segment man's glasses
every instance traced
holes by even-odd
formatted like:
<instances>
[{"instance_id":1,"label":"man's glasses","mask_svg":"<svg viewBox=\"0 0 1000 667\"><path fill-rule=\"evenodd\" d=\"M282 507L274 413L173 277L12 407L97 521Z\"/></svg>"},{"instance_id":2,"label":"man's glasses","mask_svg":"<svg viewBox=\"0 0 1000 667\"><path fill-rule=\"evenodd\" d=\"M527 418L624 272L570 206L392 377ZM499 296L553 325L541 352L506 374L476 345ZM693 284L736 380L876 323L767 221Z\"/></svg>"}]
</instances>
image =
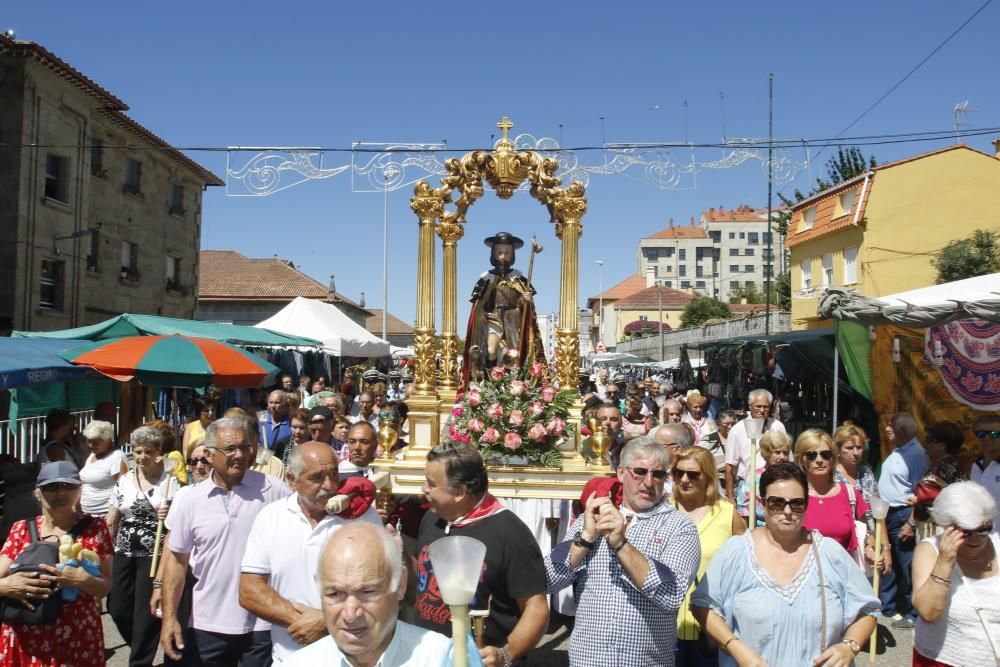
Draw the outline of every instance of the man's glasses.
<instances>
[{"instance_id":1,"label":"man's glasses","mask_svg":"<svg viewBox=\"0 0 1000 667\"><path fill-rule=\"evenodd\" d=\"M242 444L240 445L234 445L218 448L214 448L214 451L221 453L227 457L232 457L238 452L248 456L254 448L249 444Z\"/></svg>"},{"instance_id":2,"label":"man's glasses","mask_svg":"<svg viewBox=\"0 0 1000 667\"><path fill-rule=\"evenodd\" d=\"M987 524L977 529L966 529L958 528L959 531L967 538L974 536L985 537L989 535L993 530L993 524Z\"/></svg>"},{"instance_id":3,"label":"man's glasses","mask_svg":"<svg viewBox=\"0 0 1000 667\"><path fill-rule=\"evenodd\" d=\"M831 461L833 457L833 452L829 450L825 450L819 451L814 450L812 451L808 451L803 454L805 458L809 461L815 461L819 456L825 461Z\"/></svg>"},{"instance_id":4,"label":"man's glasses","mask_svg":"<svg viewBox=\"0 0 1000 667\"><path fill-rule=\"evenodd\" d=\"M1000 430L978 430L973 432L977 438L983 439L987 438L995 440L1000 438Z\"/></svg>"},{"instance_id":5,"label":"man's glasses","mask_svg":"<svg viewBox=\"0 0 1000 667\"><path fill-rule=\"evenodd\" d=\"M788 499L778 496L768 496L765 501L768 511L774 513L779 513L784 511L786 506L790 507L792 512L796 514L802 514L805 512L808 500L805 498L798 498Z\"/></svg>"},{"instance_id":6,"label":"man's glasses","mask_svg":"<svg viewBox=\"0 0 1000 667\"><path fill-rule=\"evenodd\" d=\"M691 482L698 482L702 477L702 471L697 471L685 470L674 468L672 471L672 477L675 481L679 481L682 477L686 476Z\"/></svg>"},{"instance_id":7,"label":"man's glasses","mask_svg":"<svg viewBox=\"0 0 1000 667\"><path fill-rule=\"evenodd\" d=\"M207 465L211 465L211 460L207 457L200 457L196 458L189 458L187 461L188 466L193 467L199 464Z\"/></svg>"},{"instance_id":8,"label":"man's glasses","mask_svg":"<svg viewBox=\"0 0 1000 667\"><path fill-rule=\"evenodd\" d=\"M667 471L662 469L656 470L650 470L652 469L638 467L638 468L627 467L626 469L635 477L639 479L644 479L646 476L651 474L654 480L661 481L666 479Z\"/></svg>"}]
</instances>

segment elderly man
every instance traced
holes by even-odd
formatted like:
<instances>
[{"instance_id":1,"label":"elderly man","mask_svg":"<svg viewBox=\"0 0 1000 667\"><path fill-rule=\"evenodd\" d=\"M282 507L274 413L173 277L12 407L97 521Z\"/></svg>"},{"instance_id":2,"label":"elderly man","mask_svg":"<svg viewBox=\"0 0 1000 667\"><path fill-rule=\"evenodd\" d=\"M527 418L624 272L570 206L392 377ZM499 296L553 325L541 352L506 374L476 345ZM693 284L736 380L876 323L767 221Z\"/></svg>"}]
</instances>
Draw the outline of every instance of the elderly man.
<instances>
[{"instance_id":1,"label":"elderly man","mask_svg":"<svg viewBox=\"0 0 1000 667\"><path fill-rule=\"evenodd\" d=\"M369 422L363 421L352 425L348 432L347 438L342 452L340 464L340 473L345 476L356 476L371 477L372 472L370 468L372 461L376 458L378 445L376 429Z\"/></svg>"},{"instance_id":2,"label":"elderly man","mask_svg":"<svg viewBox=\"0 0 1000 667\"><path fill-rule=\"evenodd\" d=\"M285 446L291 438L291 429L288 417L289 410L288 405L288 394L283 390L274 390L268 395L267 404L267 416L260 424L259 433L261 442L265 448L274 451Z\"/></svg>"},{"instance_id":3,"label":"elderly man","mask_svg":"<svg viewBox=\"0 0 1000 667\"><path fill-rule=\"evenodd\" d=\"M595 392L599 398L606 401L606 392L609 381L608 377L609 375L607 368L600 368L597 373L595 384Z\"/></svg>"},{"instance_id":4,"label":"elderly man","mask_svg":"<svg viewBox=\"0 0 1000 667\"><path fill-rule=\"evenodd\" d=\"M204 445L211 457L212 471L208 479L194 486L174 503L170 513L171 522L167 558L163 572L162 596L163 616L161 642L166 658L179 661L182 649L198 665L224 665L265 666L271 663L270 625L238 605L240 581L239 564L255 519L265 505L285 497L291 493L285 484L269 476L249 469L256 456L256 448L248 420L241 417L225 417L212 423L206 431ZM192 597L193 645L185 647L176 611L190 563L196 581Z\"/></svg>"},{"instance_id":5,"label":"elderly man","mask_svg":"<svg viewBox=\"0 0 1000 667\"><path fill-rule=\"evenodd\" d=\"M909 499L915 495L916 484L924 475L929 467L925 451L916 438L918 431L917 422L911 414L902 412L892 415L889 424L893 433L893 439L896 446L883 463L878 484L879 496L891 505L886 520L889 541L893 550L892 569L881 578L880 599L883 606L883 615L894 618L893 627L901 629L911 628L915 625L916 611L911 605L912 584L911 567L915 546L914 520ZM907 616L896 605L900 579L905 589L905 605L909 608Z\"/></svg>"},{"instance_id":6,"label":"elderly man","mask_svg":"<svg viewBox=\"0 0 1000 667\"><path fill-rule=\"evenodd\" d=\"M592 667L631 665L673 666L676 640L676 617L700 560L700 547L697 529L689 519L672 507L665 497L664 486L670 463L669 453L660 445L636 439L625 446L617 476L622 485L623 495L621 507L617 509L610 498L592 494L570 530L573 539L558 545L545 560L548 588L551 593L572 584L577 602L576 621L570 640L570 664Z\"/></svg>"},{"instance_id":7,"label":"elderly man","mask_svg":"<svg viewBox=\"0 0 1000 667\"><path fill-rule=\"evenodd\" d=\"M665 401L660 411L660 419L661 423L680 423L682 419L684 411L684 406L678 399L670 398Z\"/></svg>"},{"instance_id":8,"label":"elderly man","mask_svg":"<svg viewBox=\"0 0 1000 667\"><path fill-rule=\"evenodd\" d=\"M280 664L299 648L314 642L326 634L326 626L320 608L320 597L314 578L322 549L331 536L343 527L357 521L383 525L378 515L371 507L359 519L349 520L326 513L326 502L336 494L339 483L336 454L324 442L306 442L290 453L286 478L295 493L264 508L255 518L242 561L239 594L240 606L259 617L270 622L274 664Z\"/></svg>"},{"instance_id":9,"label":"elderly man","mask_svg":"<svg viewBox=\"0 0 1000 667\"><path fill-rule=\"evenodd\" d=\"M358 414L351 418L352 423L357 423L361 421L367 421L377 428L378 420L378 416L375 410L375 401L374 394L370 391L366 390L358 396Z\"/></svg>"},{"instance_id":10,"label":"elderly man","mask_svg":"<svg viewBox=\"0 0 1000 667\"><path fill-rule=\"evenodd\" d=\"M333 435L334 419L334 414L328 407L322 406L316 406L309 410L309 429L312 440L325 443L339 453L339 449L336 445Z\"/></svg>"},{"instance_id":11,"label":"elderly man","mask_svg":"<svg viewBox=\"0 0 1000 667\"><path fill-rule=\"evenodd\" d=\"M973 432L977 439L981 457L976 460L972 466L970 473L970 479L986 488L1000 507L1000 415L986 414L977 418L973 425Z\"/></svg>"},{"instance_id":12,"label":"elderly man","mask_svg":"<svg viewBox=\"0 0 1000 667\"><path fill-rule=\"evenodd\" d=\"M366 524L355 523L340 530L331 538L323 550L317 574L326 636L290 656L283 664L292 667L342 666L443 667L452 664L451 641L441 634L419 628L397 619L406 586L406 577L398 544L386 531Z\"/></svg>"},{"instance_id":13,"label":"elderly man","mask_svg":"<svg viewBox=\"0 0 1000 667\"><path fill-rule=\"evenodd\" d=\"M785 428L781 422L769 416L773 395L765 389L757 389L750 392L748 396L750 416L740 421L730 430L726 443L725 493L730 500L735 500L734 490L740 480L746 479L749 473L766 465L758 448L754 462L750 462L751 439L747 430L749 424L758 429L757 438L770 430L785 433Z\"/></svg>"},{"instance_id":14,"label":"elderly man","mask_svg":"<svg viewBox=\"0 0 1000 667\"><path fill-rule=\"evenodd\" d=\"M605 456L612 468L616 467L623 443L622 428L622 414L620 409L615 403L609 402L605 402L598 407L595 415L600 422L604 433L611 438L611 445Z\"/></svg>"},{"instance_id":15,"label":"elderly man","mask_svg":"<svg viewBox=\"0 0 1000 667\"><path fill-rule=\"evenodd\" d=\"M467 536L480 541L486 546L486 558L472 607L491 610L485 628L485 647L479 651L485 667L505 667L523 658L537 643L546 631L549 615L543 561L536 541L524 523L502 505L488 491L488 480L485 466L478 452L466 445L440 445L428 454L423 491L432 507L421 522L417 540L416 576L417 580L415 609L417 625L451 636L450 611L442 599L428 550L431 543L449 534Z\"/></svg>"}]
</instances>

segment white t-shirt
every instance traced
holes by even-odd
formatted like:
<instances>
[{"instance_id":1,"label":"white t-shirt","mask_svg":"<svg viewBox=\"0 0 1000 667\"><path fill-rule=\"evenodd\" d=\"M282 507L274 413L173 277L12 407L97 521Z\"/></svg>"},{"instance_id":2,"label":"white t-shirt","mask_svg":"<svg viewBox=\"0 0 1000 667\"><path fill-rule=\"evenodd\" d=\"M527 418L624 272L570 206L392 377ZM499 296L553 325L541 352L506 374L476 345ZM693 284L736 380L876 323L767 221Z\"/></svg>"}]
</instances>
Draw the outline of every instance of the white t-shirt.
<instances>
[{"instance_id":1,"label":"white t-shirt","mask_svg":"<svg viewBox=\"0 0 1000 667\"><path fill-rule=\"evenodd\" d=\"M979 484L985 488L991 495L1000 509L1000 463L991 460L984 470L980 468L979 460L972 465L970 473L970 480Z\"/></svg>"},{"instance_id":2,"label":"white t-shirt","mask_svg":"<svg viewBox=\"0 0 1000 667\"><path fill-rule=\"evenodd\" d=\"M374 667L445 667L453 664L452 649L452 641L442 634L415 626L401 621L397 621L392 639ZM327 635L314 643L298 650L282 664L291 667L351 667L349 663L331 636Z\"/></svg>"},{"instance_id":3,"label":"white t-shirt","mask_svg":"<svg viewBox=\"0 0 1000 667\"><path fill-rule=\"evenodd\" d=\"M751 418L746 418L733 426L728 436L726 444L726 463L737 466L737 479L748 479L747 473L751 442L746 430L746 422ZM787 432L782 423L772 418L768 418L761 431L761 435L772 430L783 433ZM756 460L754 464L754 470L764 467L765 464L758 445L756 453Z\"/></svg>"},{"instance_id":4,"label":"white t-shirt","mask_svg":"<svg viewBox=\"0 0 1000 667\"><path fill-rule=\"evenodd\" d=\"M325 544L335 532L352 521L361 521L382 527L381 519L372 506L358 519L346 520L338 516L326 516L313 528L298 503L298 493L294 494L265 506L256 516L248 537L241 567L241 573L268 575L268 584L281 598L320 610L320 597L316 576L320 555ZM270 628L273 647L272 657L275 664L280 664L301 647L288 633L285 627L274 624Z\"/></svg>"},{"instance_id":5,"label":"white t-shirt","mask_svg":"<svg viewBox=\"0 0 1000 667\"><path fill-rule=\"evenodd\" d=\"M84 513L99 517L107 514L111 494L122 468L122 464L126 461L124 453L118 449L114 449L104 457L97 460L93 454L87 458L83 468L79 472L82 483L81 508Z\"/></svg>"}]
</instances>

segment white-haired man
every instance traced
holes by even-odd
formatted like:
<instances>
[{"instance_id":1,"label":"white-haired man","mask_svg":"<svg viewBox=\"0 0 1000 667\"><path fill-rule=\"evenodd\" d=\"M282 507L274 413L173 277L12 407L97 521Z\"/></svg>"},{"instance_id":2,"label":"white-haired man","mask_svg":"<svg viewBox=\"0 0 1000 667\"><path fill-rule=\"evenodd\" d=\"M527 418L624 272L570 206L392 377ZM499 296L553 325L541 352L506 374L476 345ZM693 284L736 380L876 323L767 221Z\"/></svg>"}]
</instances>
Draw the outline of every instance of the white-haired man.
<instances>
[{"instance_id":1,"label":"white-haired man","mask_svg":"<svg viewBox=\"0 0 1000 667\"><path fill-rule=\"evenodd\" d=\"M292 654L283 664L292 667L313 667L327 665L422 667L442 667L452 664L451 641L442 634L420 628L398 620L399 604L404 597L406 580L399 543L381 527L355 523L340 529L329 541L323 551L318 569L319 593L327 636Z\"/></svg>"},{"instance_id":2,"label":"white-haired man","mask_svg":"<svg viewBox=\"0 0 1000 667\"><path fill-rule=\"evenodd\" d=\"M746 427L751 426L757 430L757 438L769 431L773 430L784 433L785 429L782 423L770 415L773 398L772 394L765 389L757 389L750 392L748 398L750 415L733 426L729 433L726 444L725 493L730 500L735 501L735 489L739 481L745 479L757 469L765 465L758 448L755 462L750 461L751 438Z\"/></svg>"},{"instance_id":3,"label":"white-haired man","mask_svg":"<svg viewBox=\"0 0 1000 667\"><path fill-rule=\"evenodd\" d=\"M241 566L239 597L241 606L258 617L271 622L272 656L274 664L281 664L295 651L318 640L326 634L326 625L320 609L320 597L314 578L322 548L335 532L355 521L366 522L381 527L380 517L371 506L359 519L350 520L326 513L326 502L336 494L339 483L337 454L325 443L312 441L299 445L290 453L286 478L295 493L264 508L255 518L247 543Z\"/></svg>"}]
</instances>

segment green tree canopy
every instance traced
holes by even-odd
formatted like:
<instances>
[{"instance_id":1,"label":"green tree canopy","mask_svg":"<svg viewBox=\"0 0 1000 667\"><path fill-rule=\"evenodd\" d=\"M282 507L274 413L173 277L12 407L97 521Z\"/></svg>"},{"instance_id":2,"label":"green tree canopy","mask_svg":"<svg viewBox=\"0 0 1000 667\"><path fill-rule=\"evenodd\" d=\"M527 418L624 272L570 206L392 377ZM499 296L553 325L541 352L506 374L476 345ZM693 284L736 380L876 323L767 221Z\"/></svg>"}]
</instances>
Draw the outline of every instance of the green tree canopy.
<instances>
[{"instance_id":1,"label":"green tree canopy","mask_svg":"<svg viewBox=\"0 0 1000 667\"><path fill-rule=\"evenodd\" d=\"M938 272L937 279L938 284L994 273L1000 271L1000 250L995 233L989 230L976 230L970 238L952 241L941 250L933 263Z\"/></svg>"},{"instance_id":2,"label":"green tree canopy","mask_svg":"<svg viewBox=\"0 0 1000 667\"><path fill-rule=\"evenodd\" d=\"M729 304L738 304L742 302L742 299L746 299L746 303L751 304L761 304L765 303L765 295L754 285L744 287L742 286L731 289L729 295Z\"/></svg>"},{"instance_id":3,"label":"green tree canopy","mask_svg":"<svg viewBox=\"0 0 1000 667\"><path fill-rule=\"evenodd\" d=\"M715 298L699 295L693 298L684 309L681 316L681 325L685 327L698 326L708 320L718 318L727 319L731 317L731 311L728 305Z\"/></svg>"}]
</instances>

